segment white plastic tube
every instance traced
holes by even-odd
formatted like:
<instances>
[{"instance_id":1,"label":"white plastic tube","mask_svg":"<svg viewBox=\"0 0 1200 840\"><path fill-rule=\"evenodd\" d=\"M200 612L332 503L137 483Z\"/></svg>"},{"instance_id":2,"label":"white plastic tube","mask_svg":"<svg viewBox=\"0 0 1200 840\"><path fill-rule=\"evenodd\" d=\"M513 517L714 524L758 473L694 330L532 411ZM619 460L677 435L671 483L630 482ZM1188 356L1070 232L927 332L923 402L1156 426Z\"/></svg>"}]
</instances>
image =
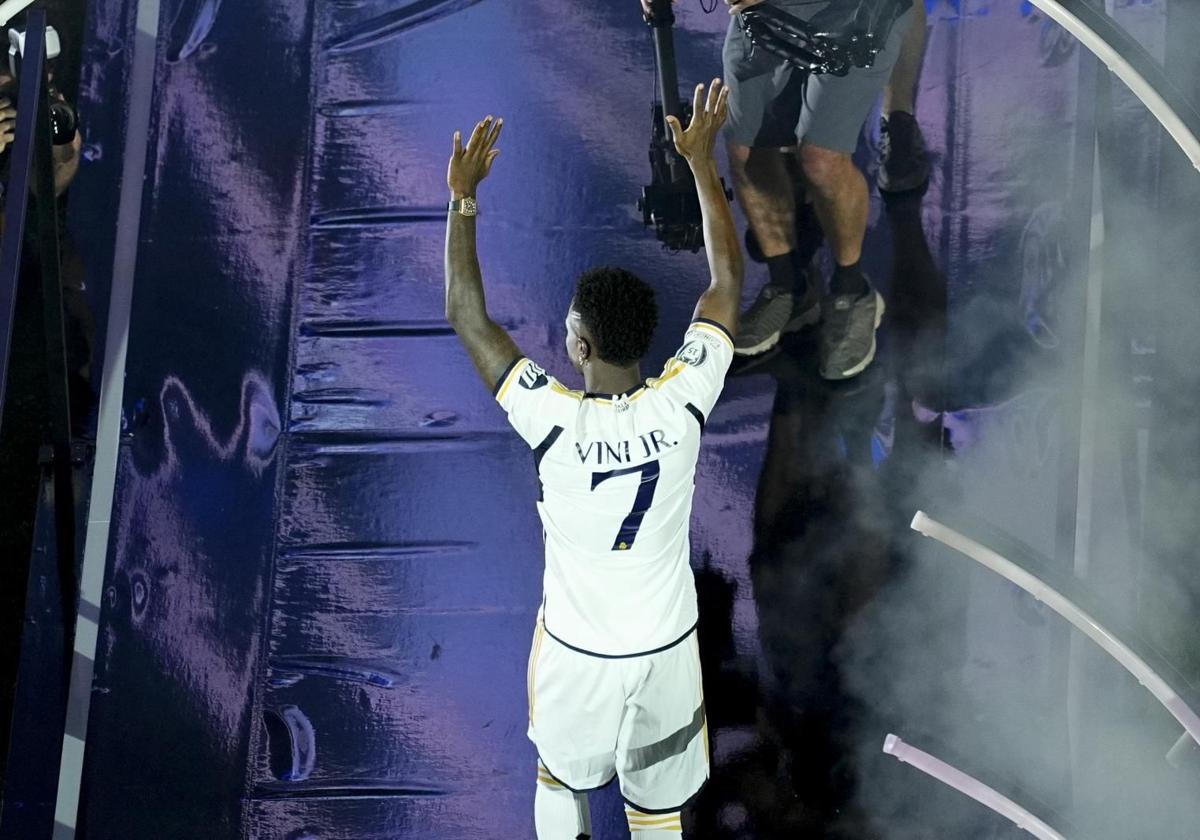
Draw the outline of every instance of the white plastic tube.
<instances>
[{"instance_id":1,"label":"white plastic tube","mask_svg":"<svg viewBox=\"0 0 1200 840\"><path fill-rule=\"evenodd\" d=\"M1043 840L1065 840L1064 836L1024 808L973 777L929 754L904 742L895 734L887 734L882 751L893 756L962 793L1009 820L1023 830Z\"/></svg>"},{"instance_id":2,"label":"white plastic tube","mask_svg":"<svg viewBox=\"0 0 1200 840\"><path fill-rule=\"evenodd\" d=\"M1031 0L1032 4L1069 32L1102 61L1146 106L1180 147L1195 167L1200 171L1200 141L1150 83L1102 37L1078 17L1054 0Z\"/></svg>"},{"instance_id":3,"label":"white plastic tube","mask_svg":"<svg viewBox=\"0 0 1200 840\"><path fill-rule=\"evenodd\" d=\"M124 48L133 50L128 82L127 129L121 185L116 208L117 226L96 440L96 449L81 572L72 669L59 771L53 840L74 840L80 807L86 743L108 549L120 447L122 411L133 291L141 227L141 212L154 91L156 46L158 42L160 0L136 0L135 41Z\"/></svg>"},{"instance_id":4,"label":"white plastic tube","mask_svg":"<svg viewBox=\"0 0 1200 840\"><path fill-rule=\"evenodd\" d=\"M1054 610L1100 646L1132 674L1183 726L1192 739L1200 745L1200 718L1144 660L1090 615L1049 585L1001 555L918 511L911 524L913 530L938 541L976 561L1018 586Z\"/></svg>"},{"instance_id":5,"label":"white plastic tube","mask_svg":"<svg viewBox=\"0 0 1200 840\"><path fill-rule=\"evenodd\" d=\"M0 2L0 26L5 26L14 17L35 1L33 0L4 0L4 2Z\"/></svg>"}]
</instances>

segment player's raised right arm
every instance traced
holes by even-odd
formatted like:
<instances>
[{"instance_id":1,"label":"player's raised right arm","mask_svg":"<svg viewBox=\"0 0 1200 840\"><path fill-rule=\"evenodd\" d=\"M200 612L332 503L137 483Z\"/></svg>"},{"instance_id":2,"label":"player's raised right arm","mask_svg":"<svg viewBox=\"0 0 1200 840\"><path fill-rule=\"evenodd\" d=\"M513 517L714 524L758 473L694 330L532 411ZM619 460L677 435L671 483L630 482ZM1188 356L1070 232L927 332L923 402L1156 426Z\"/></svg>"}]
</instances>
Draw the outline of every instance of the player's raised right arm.
<instances>
[{"instance_id":1,"label":"player's raised right arm","mask_svg":"<svg viewBox=\"0 0 1200 840\"><path fill-rule=\"evenodd\" d=\"M479 374L489 388L494 388L498 380L520 355L518 348L506 331L491 319L487 310L476 246L476 218L451 210L448 221L445 256L446 317L470 355ZM447 179L453 200L474 199L479 183L486 177L499 150L493 148L502 128L502 121L489 117L477 124L465 149L459 131L454 134L454 147L448 170Z\"/></svg>"},{"instance_id":2,"label":"player's raised right arm","mask_svg":"<svg viewBox=\"0 0 1200 840\"><path fill-rule=\"evenodd\" d=\"M706 94L704 84L697 85L694 95L692 120L685 131L675 117L668 117L677 150L688 162L693 172L702 212L705 244L711 279L710 286L702 295L695 311L695 318L714 321L722 325L732 334L736 334L744 272L741 244L738 238L731 209L723 189L713 153L717 135L728 114L728 90L719 79L714 79Z\"/></svg>"}]
</instances>

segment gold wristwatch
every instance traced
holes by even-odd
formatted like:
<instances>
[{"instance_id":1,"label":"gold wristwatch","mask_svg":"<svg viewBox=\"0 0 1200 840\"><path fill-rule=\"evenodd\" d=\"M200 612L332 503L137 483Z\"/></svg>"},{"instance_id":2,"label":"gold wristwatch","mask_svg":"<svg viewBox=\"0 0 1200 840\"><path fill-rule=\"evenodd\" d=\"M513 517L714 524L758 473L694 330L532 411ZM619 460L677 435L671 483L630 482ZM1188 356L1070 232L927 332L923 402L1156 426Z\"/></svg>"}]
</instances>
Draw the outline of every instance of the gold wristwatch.
<instances>
[{"instance_id":1,"label":"gold wristwatch","mask_svg":"<svg viewBox=\"0 0 1200 840\"><path fill-rule=\"evenodd\" d=\"M450 201L448 207L449 212L456 212L465 217L474 217L478 215L477 204L475 197L468 196L461 199L455 199Z\"/></svg>"}]
</instances>

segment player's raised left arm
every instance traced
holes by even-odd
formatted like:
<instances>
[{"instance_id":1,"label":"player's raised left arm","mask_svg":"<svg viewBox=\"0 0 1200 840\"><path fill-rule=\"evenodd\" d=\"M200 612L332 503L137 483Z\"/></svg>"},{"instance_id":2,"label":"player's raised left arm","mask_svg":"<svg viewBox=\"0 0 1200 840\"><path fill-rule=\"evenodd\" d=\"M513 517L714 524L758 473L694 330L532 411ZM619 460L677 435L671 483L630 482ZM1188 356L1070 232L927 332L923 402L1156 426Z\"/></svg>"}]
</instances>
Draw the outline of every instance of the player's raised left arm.
<instances>
[{"instance_id":1,"label":"player's raised left arm","mask_svg":"<svg viewBox=\"0 0 1200 840\"><path fill-rule=\"evenodd\" d=\"M448 220L445 255L445 315L470 355L473 363L487 386L491 388L521 353L507 332L488 315L476 247L476 218L451 209ZM480 182L487 176L494 160L500 151L494 148L504 121L489 116L476 125L464 149L460 132L455 131L447 178L452 200L474 199Z\"/></svg>"}]
</instances>

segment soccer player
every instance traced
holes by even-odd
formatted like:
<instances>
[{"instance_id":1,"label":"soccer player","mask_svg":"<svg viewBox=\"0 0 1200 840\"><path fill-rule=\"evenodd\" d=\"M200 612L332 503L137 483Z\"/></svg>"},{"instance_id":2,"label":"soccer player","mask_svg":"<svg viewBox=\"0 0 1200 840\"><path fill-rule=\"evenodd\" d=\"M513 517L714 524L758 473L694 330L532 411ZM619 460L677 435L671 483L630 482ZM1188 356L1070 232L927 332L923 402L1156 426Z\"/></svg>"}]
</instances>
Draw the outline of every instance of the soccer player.
<instances>
[{"instance_id":1,"label":"soccer player","mask_svg":"<svg viewBox=\"0 0 1200 840\"><path fill-rule=\"evenodd\" d=\"M580 276L566 319L566 353L586 388L571 391L522 354L507 333L488 316L475 246L475 193L494 161L502 120L488 118L476 125L465 149L457 132L447 178L451 192L446 249L446 314L483 378L532 452L543 491L537 505L545 535L544 591L528 666L529 736L538 749L535 823L539 840L564 840L591 836L586 792L618 779L630 828L638 840L682 837L680 809L702 786L709 774L708 738L696 636L697 601L689 557L689 523L701 434L732 359L743 272L738 238L713 157L714 142L727 114L727 90L719 79L695 89L693 119L685 131L676 119L670 122L675 145L692 167L702 208L711 284L701 296L682 346L658 378L643 380L639 361L649 348L657 317L653 290L630 272L616 268L595 268Z\"/></svg>"}]
</instances>

